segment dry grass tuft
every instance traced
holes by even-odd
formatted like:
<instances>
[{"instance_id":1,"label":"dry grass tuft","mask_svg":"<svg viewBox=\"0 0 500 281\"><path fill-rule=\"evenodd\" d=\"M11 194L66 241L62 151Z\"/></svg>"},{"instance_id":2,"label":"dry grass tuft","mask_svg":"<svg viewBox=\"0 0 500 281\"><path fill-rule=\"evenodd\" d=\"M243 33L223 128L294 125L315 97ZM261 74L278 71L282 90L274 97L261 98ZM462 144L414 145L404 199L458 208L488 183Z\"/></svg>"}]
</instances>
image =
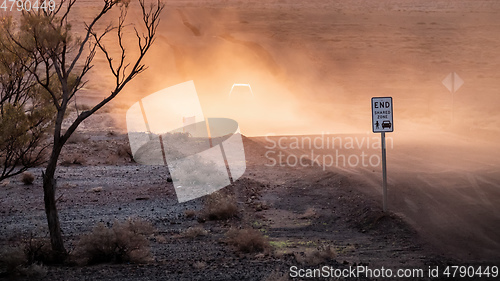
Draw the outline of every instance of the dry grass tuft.
<instances>
[{"instance_id":1,"label":"dry grass tuft","mask_svg":"<svg viewBox=\"0 0 500 281\"><path fill-rule=\"evenodd\" d=\"M132 162L135 162L130 146L126 144L122 144L124 145L120 145L117 149L117 153L118 157L126 159Z\"/></svg>"},{"instance_id":2,"label":"dry grass tuft","mask_svg":"<svg viewBox=\"0 0 500 281\"><path fill-rule=\"evenodd\" d=\"M236 199L232 195L226 194L221 191L217 191L205 197L204 206L203 210L201 212L203 218L210 220L223 220L231 218L237 216L238 210Z\"/></svg>"},{"instance_id":3,"label":"dry grass tuft","mask_svg":"<svg viewBox=\"0 0 500 281\"><path fill-rule=\"evenodd\" d=\"M155 238L156 242L160 244L166 244L168 241L166 237L162 235L156 235Z\"/></svg>"},{"instance_id":4,"label":"dry grass tuft","mask_svg":"<svg viewBox=\"0 0 500 281\"><path fill-rule=\"evenodd\" d=\"M53 254L51 248L50 240L46 238L30 238L26 243L25 248L24 246L24 251L28 264L38 263L42 263L49 264L53 262Z\"/></svg>"},{"instance_id":5,"label":"dry grass tuft","mask_svg":"<svg viewBox=\"0 0 500 281\"><path fill-rule=\"evenodd\" d=\"M312 266L316 266L323 263L330 261L335 260L336 256L334 249L329 246L327 246L315 250L303 252L304 253L294 253L295 258L297 262L303 265Z\"/></svg>"},{"instance_id":6,"label":"dry grass tuft","mask_svg":"<svg viewBox=\"0 0 500 281\"><path fill-rule=\"evenodd\" d=\"M247 253L253 253L262 252L266 253L270 251L271 247L269 242L267 238L263 236L261 232L251 228L246 229L232 229L227 232L227 242L231 245L235 246L240 252Z\"/></svg>"},{"instance_id":7,"label":"dry grass tuft","mask_svg":"<svg viewBox=\"0 0 500 281\"><path fill-rule=\"evenodd\" d=\"M35 179L34 175L30 172L24 172L23 174L22 172L21 181L26 185L32 185Z\"/></svg>"},{"instance_id":8,"label":"dry grass tuft","mask_svg":"<svg viewBox=\"0 0 500 281\"><path fill-rule=\"evenodd\" d=\"M184 237L187 237L193 239L197 237L204 236L208 234L206 230L202 227L200 226L196 226L198 227L189 227L183 234Z\"/></svg>"},{"instance_id":9,"label":"dry grass tuft","mask_svg":"<svg viewBox=\"0 0 500 281\"><path fill-rule=\"evenodd\" d=\"M103 187L95 187L90 189L89 188L89 192L99 193L103 191L104 190Z\"/></svg>"},{"instance_id":10,"label":"dry grass tuft","mask_svg":"<svg viewBox=\"0 0 500 281\"><path fill-rule=\"evenodd\" d=\"M308 208L303 214L298 217L300 219L308 219L317 218L318 216L316 210L313 208Z\"/></svg>"},{"instance_id":11,"label":"dry grass tuft","mask_svg":"<svg viewBox=\"0 0 500 281\"><path fill-rule=\"evenodd\" d=\"M82 258L86 264L113 263L122 263L126 262L141 263L145 263L151 261L151 253L147 236L151 235L154 231L153 226L149 223L142 220L134 219L129 219L122 223L115 221L112 227L108 227L100 223L93 229L91 233L82 236L78 244L77 257Z\"/></svg>"},{"instance_id":12,"label":"dry grass tuft","mask_svg":"<svg viewBox=\"0 0 500 281\"><path fill-rule=\"evenodd\" d=\"M194 218L196 215L196 211L194 210L185 210L184 215L185 213L186 218Z\"/></svg>"},{"instance_id":13,"label":"dry grass tuft","mask_svg":"<svg viewBox=\"0 0 500 281\"><path fill-rule=\"evenodd\" d=\"M198 261L193 264L193 268L200 270L206 268L207 266L208 265L204 262L202 261Z\"/></svg>"},{"instance_id":14,"label":"dry grass tuft","mask_svg":"<svg viewBox=\"0 0 500 281\"><path fill-rule=\"evenodd\" d=\"M52 253L50 249L50 245L46 239L35 239L31 238L26 244L19 247L14 247L6 248L0 251L0 276L14 276L37 277L44 277L47 273L47 269L43 265L43 263L50 263L52 260Z\"/></svg>"},{"instance_id":15,"label":"dry grass tuft","mask_svg":"<svg viewBox=\"0 0 500 281\"><path fill-rule=\"evenodd\" d=\"M17 247L10 247L12 248L3 249L0 253L0 273L7 275L8 274L12 274L16 272L19 268L27 263L26 256L21 248Z\"/></svg>"},{"instance_id":16,"label":"dry grass tuft","mask_svg":"<svg viewBox=\"0 0 500 281\"><path fill-rule=\"evenodd\" d=\"M34 264L19 267L17 270L18 271L20 275L25 276L29 278L40 277L44 277L46 276L48 272L47 268L43 265L34 263Z\"/></svg>"},{"instance_id":17,"label":"dry grass tuft","mask_svg":"<svg viewBox=\"0 0 500 281\"><path fill-rule=\"evenodd\" d=\"M74 155L72 156L67 156L63 157L63 159L60 164L62 165L60 166L66 166L64 167L75 165L85 165L86 161L81 155Z\"/></svg>"}]
</instances>

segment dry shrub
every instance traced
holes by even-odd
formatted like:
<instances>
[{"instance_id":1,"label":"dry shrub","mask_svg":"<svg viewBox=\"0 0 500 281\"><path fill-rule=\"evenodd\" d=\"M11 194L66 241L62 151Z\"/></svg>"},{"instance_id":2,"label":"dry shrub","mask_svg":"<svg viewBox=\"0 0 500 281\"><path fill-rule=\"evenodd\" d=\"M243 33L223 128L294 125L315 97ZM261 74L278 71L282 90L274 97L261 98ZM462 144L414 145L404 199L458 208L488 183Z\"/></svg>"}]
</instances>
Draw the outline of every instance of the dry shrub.
<instances>
[{"instance_id":1,"label":"dry shrub","mask_svg":"<svg viewBox=\"0 0 500 281\"><path fill-rule=\"evenodd\" d=\"M104 190L103 187L95 187L90 189L89 188L89 192L99 193L103 191Z\"/></svg>"},{"instance_id":2,"label":"dry shrub","mask_svg":"<svg viewBox=\"0 0 500 281\"><path fill-rule=\"evenodd\" d=\"M21 181L26 185L32 185L35 179L34 175L32 173L28 172L24 172L23 174L22 172Z\"/></svg>"},{"instance_id":3,"label":"dry shrub","mask_svg":"<svg viewBox=\"0 0 500 281\"><path fill-rule=\"evenodd\" d=\"M155 238L156 242L160 244L166 244L167 242L167 238L163 237L165 236L160 235L156 235Z\"/></svg>"},{"instance_id":4,"label":"dry shrub","mask_svg":"<svg viewBox=\"0 0 500 281\"><path fill-rule=\"evenodd\" d=\"M207 235L207 231L202 227L198 226L196 227L189 227L183 234L184 237L192 238L193 239L200 236L204 236Z\"/></svg>"},{"instance_id":5,"label":"dry shrub","mask_svg":"<svg viewBox=\"0 0 500 281\"><path fill-rule=\"evenodd\" d=\"M237 202L233 196L225 193L221 191L217 191L205 197L204 206L202 211L202 215L205 219L212 220L223 220L231 218L237 216L238 212Z\"/></svg>"},{"instance_id":6,"label":"dry shrub","mask_svg":"<svg viewBox=\"0 0 500 281\"><path fill-rule=\"evenodd\" d=\"M207 267L207 263L206 263L202 261L198 261L193 264L193 268L200 270L205 268Z\"/></svg>"},{"instance_id":7,"label":"dry shrub","mask_svg":"<svg viewBox=\"0 0 500 281\"><path fill-rule=\"evenodd\" d=\"M28 264L39 263L49 264L54 262L54 259L51 247L50 240L46 238L35 238L31 237L26 243L24 250L25 255Z\"/></svg>"},{"instance_id":8,"label":"dry shrub","mask_svg":"<svg viewBox=\"0 0 500 281\"><path fill-rule=\"evenodd\" d=\"M120 145L117 149L117 153L118 157L126 159L132 161L130 162L135 162L133 156L130 146L126 144L122 144L124 145Z\"/></svg>"},{"instance_id":9,"label":"dry shrub","mask_svg":"<svg viewBox=\"0 0 500 281\"><path fill-rule=\"evenodd\" d=\"M336 256L334 249L329 246L328 246L310 251L308 251L301 253L294 253L295 258L297 262L303 265L311 266L315 266L332 260L335 260Z\"/></svg>"},{"instance_id":10,"label":"dry shrub","mask_svg":"<svg viewBox=\"0 0 500 281\"><path fill-rule=\"evenodd\" d=\"M99 223L91 232L82 236L78 244L77 257L84 259L85 264L114 263L122 263L127 262L140 263L144 263L151 260L151 253L147 237L153 233L154 229L151 224L142 220L134 219L129 219L122 223L115 221L112 227L106 227L103 223Z\"/></svg>"},{"instance_id":11,"label":"dry shrub","mask_svg":"<svg viewBox=\"0 0 500 281\"><path fill-rule=\"evenodd\" d=\"M86 162L82 155L73 155L71 156L65 156L60 164L63 166L82 165L84 165Z\"/></svg>"},{"instance_id":12,"label":"dry shrub","mask_svg":"<svg viewBox=\"0 0 500 281\"><path fill-rule=\"evenodd\" d=\"M318 217L316 210L313 208L309 208L303 213L305 214L299 215L298 219L310 219Z\"/></svg>"},{"instance_id":13,"label":"dry shrub","mask_svg":"<svg viewBox=\"0 0 500 281\"><path fill-rule=\"evenodd\" d=\"M184 215L185 213L186 218L194 218L196 215L196 211L194 210L185 210Z\"/></svg>"},{"instance_id":14,"label":"dry shrub","mask_svg":"<svg viewBox=\"0 0 500 281\"><path fill-rule=\"evenodd\" d=\"M0 253L0 273L5 274L12 274L16 272L19 268L27 263L26 255L24 253L23 249L16 247L16 248L12 247L7 249L3 249Z\"/></svg>"},{"instance_id":15,"label":"dry shrub","mask_svg":"<svg viewBox=\"0 0 500 281\"><path fill-rule=\"evenodd\" d=\"M19 267L17 270L20 275L28 277L43 277L47 275L48 271L46 267L44 265L35 263L30 265L24 266Z\"/></svg>"},{"instance_id":16,"label":"dry shrub","mask_svg":"<svg viewBox=\"0 0 500 281\"><path fill-rule=\"evenodd\" d=\"M250 253L265 252L263 253L269 252L271 247L269 242L267 238L263 236L261 232L255 229L249 228L247 229L230 229L226 235L227 237L227 242L231 245L235 246L238 250L244 253Z\"/></svg>"},{"instance_id":17,"label":"dry shrub","mask_svg":"<svg viewBox=\"0 0 500 281\"><path fill-rule=\"evenodd\" d=\"M105 161L103 163L106 165L117 165L119 163L120 159L117 155L109 154L107 156L106 154Z\"/></svg>"},{"instance_id":18,"label":"dry shrub","mask_svg":"<svg viewBox=\"0 0 500 281\"><path fill-rule=\"evenodd\" d=\"M50 244L48 244L42 240L30 239L26 244L20 247L11 247L0 251L0 276L13 276L42 277L47 274L47 269L41 264L45 262L50 262L52 257L50 249Z\"/></svg>"}]
</instances>

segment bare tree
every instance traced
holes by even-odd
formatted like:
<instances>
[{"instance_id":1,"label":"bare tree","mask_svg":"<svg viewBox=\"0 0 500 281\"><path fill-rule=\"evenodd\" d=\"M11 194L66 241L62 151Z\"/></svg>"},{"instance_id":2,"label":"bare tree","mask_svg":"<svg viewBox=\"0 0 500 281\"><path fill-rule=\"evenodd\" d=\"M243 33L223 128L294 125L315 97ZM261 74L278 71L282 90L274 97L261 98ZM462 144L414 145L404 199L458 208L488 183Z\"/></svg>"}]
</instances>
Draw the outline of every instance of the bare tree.
<instances>
[{"instance_id":1,"label":"bare tree","mask_svg":"<svg viewBox=\"0 0 500 281\"><path fill-rule=\"evenodd\" d=\"M63 146L81 123L117 96L129 82L146 69L142 61L154 41L160 18L160 14L165 6L158 0L155 4L146 5L144 0L139 0L140 9L142 14L141 21L144 26L144 32L140 32L134 25L137 48L134 52L134 59L129 59L124 44L124 31L128 26L125 21L130 1L110 0L103 0L103 6L90 23L85 23L85 31L82 37L78 39L73 38L69 21L70 13L77 0L62 0L53 11L46 10L35 12L28 12L23 14L19 33L10 32L7 37L16 47L21 48L23 52L17 52L13 49L13 54L24 53L29 53L31 63L25 63L24 67L33 77L36 82L48 95L55 110L51 151L43 177L43 182L45 209L49 228L52 249L58 260L64 259L67 255L60 227L55 196L56 185L55 174L59 157ZM62 126L71 100L75 98L79 91L87 82L83 79L93 67L93 60L97 52L102 52L106 59L109 70L114 78L113 86L108 95L90 109L79 113L65 131ZM97 30L98 23L102 22L105 15L114 8L120 9L120 14L115 25L111 24L102 30ZM118 48L118 54L111 53L106 46L105 39L108 34L114 34Z\"/></svg>"}]
</instances>

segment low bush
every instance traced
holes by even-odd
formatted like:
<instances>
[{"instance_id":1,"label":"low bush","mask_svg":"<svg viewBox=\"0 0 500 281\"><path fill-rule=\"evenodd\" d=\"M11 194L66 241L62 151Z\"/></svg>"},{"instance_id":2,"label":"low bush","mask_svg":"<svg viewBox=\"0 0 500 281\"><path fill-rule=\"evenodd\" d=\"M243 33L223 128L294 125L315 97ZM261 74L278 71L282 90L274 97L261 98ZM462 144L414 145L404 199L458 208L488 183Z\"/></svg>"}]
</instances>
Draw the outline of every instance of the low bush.
<instances>
[{"instance_id":1,"label":"low bush","mask_svg":"<svg viewBox=\"0 0 500 281\"><path fill-rule=\"evenodd\" d=\"M202 261L198 261L193 264L193 268L198 269L196 270L201 270L207 267L207 263L206 263Z\"/></svg>"},{"instance_id":2,"label":"low bush","mask_svg":"<svg viewBox=\"0 0 500 281\"><path fill-rule=\"evenodd\" d=\"M26 185L32 185L35 179L34 175L32 173L28 172L24 172L23 174L22 172L21 181Z\"/></svg>"},{"instance_id":3,"label":"low bush","mask_svg":"<svg viewBox=\"0 0 500 281\"><path fill-rule=\"evenodd\" d=\"M60 166L66 166L64 167L75 165L85 165L86 161L81 155L67 155L69 156L64 156L60 164L62 165Z\"/></svg>"},{"instance_id":4,"label":"low bush","mask_svg":"<svg viewBox=\"0 0 500 281\"><path fill-rule=\"evenodd\" d=\"M115 221L112 227L108 227L101 222L89 233L82 236L79 241L76 256L81 259L87 264L112 263L122 263L126 262L141 263L145 263L151 260L151 253L147 237L153 233L154 229L151 224L142 220L137 220L129 219L122 223Z\"/></svg>"},{"instance_id":5,"label":"low bush","mask_svg":"<svg viewBox=\"0 0 500 281\"><path fill-rule=\"evenodd\" d=\"M246 229L230 229L226 235L227 237L227 242L231 245L235 246L238 251L245 253L269 252L271 247L269 242L267 238L263 236L261 232L255 229L250 228Z\"/></svg>"},{"instance_id":6,"label":"low bush","mask_svg":"<svg viewBox=\"0 0 500 281\"><path fill-rule=\"evenodd\" d=\"M185 213L186 218L194 218L196 215L196 211L194 210L185 210L184 215Z\"/></svg>"},{"instance_id":7,"label":"low bush","mask_svg":"<svg viewBox=\"0 0 500 281\"><path fill-rule=\"evenodd\" d=\"M322 247L318 249L313 250L302 253L294 253L295 258L297 262L303 265L311 266L315 266L332 260L335 260L336 256L334 249L329 246L325 246L327 247Z\"/></svg>"},{"instance_id":8,"label":"low bush","mask_svg":"<svg viewBox=\"0 0 500 281\"><path fill-rule=\"evenodd\" d=\"M183 234L184 237L192 238L193 239L200 236L204 236L207 235L207 231L202 227L198 226L196 227L189 227Z\"/></svg>"},{"instance_id":9,"label":"low bush","mask_svg":"<svg viewBox=\"0 0 500 281\"><path fill-rule=\"evenodd\" d=\"M117 153L118 157L126 159L132 161L130 162L135 162L133 156L130 146L127 144L122 144L124 145L120 145L117 149Z\"/></svg>"},{"instance_id":10,"label":"low bush","mask_svg":"<svg viewBox=\"0 0 500 281\"><path fill-rule=\"evenodd\" d=\"M31 238L26 243L16 247L3 248L0 252L0 276L15 276L38 277L42 277L47 274L47 270L43 263L52 263L52 257L50 247L50 245L46 239L35 239Z\"/></svg>"},{"instance_id":11,"label":"low bush","mask_svg":"<svg viewBox=\"0 0 500 281\"><path fill-rule=\"evenodd\" d=\"M226 194L221 191L217 191L205 197L204 206L201 212L202 217L209 220L223 220L231 218L237 216L238 210L236 199L232 195Z\"/></svg>"},{"instance_id":12,"label":"low bush","mask_svg":"<svg viewBox=\"0 0 500 281\"><path fill-rule=\"evenodd\" d=\"M13 274L23 265L27 264L27 259L22 248L16 247L16 248L12 247L3 249L0 253L0 273L3 275L9 275Z\"/></svg>"},{"instance_id":13,"label":"low bush","mask_svg":"<svg viewBox=\"0 0 500 281\"><path fill-rule=\"evenodd\" d=\"M35 238L31 237L26 243L24 247L24 251L26 259L28 264L40 263L49 264L55 262L54 259L51 247L50 240L46 238Z\"/></svg>"}]
</instances>

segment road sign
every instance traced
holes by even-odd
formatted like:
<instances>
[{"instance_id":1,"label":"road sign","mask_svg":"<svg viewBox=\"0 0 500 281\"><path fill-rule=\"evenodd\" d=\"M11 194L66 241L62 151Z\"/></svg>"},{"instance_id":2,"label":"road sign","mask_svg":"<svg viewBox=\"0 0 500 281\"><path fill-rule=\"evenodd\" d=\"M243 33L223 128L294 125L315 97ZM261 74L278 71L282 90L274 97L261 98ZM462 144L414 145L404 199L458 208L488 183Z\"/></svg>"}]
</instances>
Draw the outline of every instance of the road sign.
<instances>
[{"instance_id":1,"label":"road sign","mask_svg":"<svg viewBox=\"0 0 500 281\"><path fill-rule=\"evenodd\" d=\"M387 210L387 180L386 157L386 153L385 132L393 132L394 128L393 119L393 108L392 97L372 97L372 128L374 133L381 132L382 162L383 186L383 211L386 212Z\"/></svg>"},{"instance_id":2,"label":"road sign","mask_svg":"<svg viewBox=\"0 0 500 281\"><path fill-rule=\"evenodd\" d=\"M464 84L464 82L455 72L451 72L442 82L443 84L453 95L456 91L458 91L460 87Z\"/></svg>"},{"instance_id":3,"label":"road sign","mask_svg":"<svg viewBox=\"0 0 500 281\"><path fill-rule=\"evenodd\" d=\"M454 120L454 108L455 100L454 95L455 97L455 92L459 90L464 83L464 81L459 77L457 73L453 72L452 72L442 81L443 85L451 92L452 96L452 123Z\"/></svg>"},{"instance_id":4,"label":"road sign","mask_svg":"<svg viewBox=\"0 0 500 281\"><path fill-rule=\"evenodd\" d=\"M372 128L374 133L383 132L393 132L394 128L393 117L393 110L392 97L372 97Z\"/></svg>"}]
</instances>

